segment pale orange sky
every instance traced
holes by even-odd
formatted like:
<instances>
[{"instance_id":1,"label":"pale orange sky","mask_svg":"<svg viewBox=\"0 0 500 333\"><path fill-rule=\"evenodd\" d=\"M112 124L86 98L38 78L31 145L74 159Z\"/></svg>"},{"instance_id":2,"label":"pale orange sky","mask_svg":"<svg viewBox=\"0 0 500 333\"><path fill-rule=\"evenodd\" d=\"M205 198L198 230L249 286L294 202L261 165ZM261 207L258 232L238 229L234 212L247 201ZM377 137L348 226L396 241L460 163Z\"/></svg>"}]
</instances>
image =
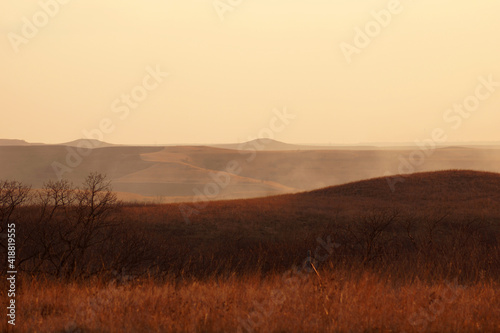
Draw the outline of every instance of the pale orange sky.
<instances>
[{"instance_id":1,"label":"pale orange sky","mask_svg":"<svg viewBox=\"0 0 500 333\"><path fill-rule=\"evenodd\" d=\"M110 119L114 129L103 135L104 142L131 144L218 143L242 142L269 126L275 108L286 108L296 116L285 129L274 135L277 140L299 143L411 142L428 138L435 127L443 128L451 141L500 141L500 86L455 128L443 119L446 110L475 92L479 77L491 76L500 83L500 45L498 41L500 5L499 0L461 1L400 0L400 13L393 14L390 23L348 62L341 50L341 42L354 45L355 29L375 20L371 12L386 9L390 1L316 0L264 0L220 1L236 4L221 20L211 0L175 0L121 1L73 0L61 5L39 30L15 51L10 39L13 33L22 36L23 18L44 20L39 1L8 1L0 2L0 20L3 37L0 42L0 71L1 106L0 138L16 138L34 142L60 143L83 137L82 131L96 128L103 119ZM148 68L158 66L170 75L127 115L113 112L112 102L142 83ZM41 0L46 4L56 0Z\"/></svg>"}]
</instances>

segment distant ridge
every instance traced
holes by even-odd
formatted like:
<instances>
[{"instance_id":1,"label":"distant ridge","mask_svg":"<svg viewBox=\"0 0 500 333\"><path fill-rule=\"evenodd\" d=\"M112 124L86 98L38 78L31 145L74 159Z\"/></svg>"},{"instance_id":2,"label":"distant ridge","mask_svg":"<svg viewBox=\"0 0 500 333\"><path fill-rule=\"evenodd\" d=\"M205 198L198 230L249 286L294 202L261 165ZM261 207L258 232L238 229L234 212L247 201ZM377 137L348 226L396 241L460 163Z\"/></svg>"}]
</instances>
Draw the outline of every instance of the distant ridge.
<instances>
[{"instance_id":1,"label":"distant ridge","mask_svg":"<svg viewBox=\"0 0 500 333\"><path fill-rule=\"evenodd\" d=\"M161 196L170 198L191 197L198 194L194 190L204 193L214 184L218 186L220 194L216 199L233 198L243 198L309 191L323 189L308 196L313 201L323 194L329 203L343 196L347 201L361 197L371 197L375 202L407 199L408 204L413 196L411 186L415 187L420 198L426 200L452 195L456 198L464 198L464 192L473 198L483 194L474 181L462 183L467 177L466 173L455 177L453 172L440 178L433 178L435 174L424 174L416 176L398 176L387 178L374 179L390 172L395 174L402 164L402 157L406 162L414 150L406 150L321 148L306 150L295 149L300 146L291 145L274 140L247 141L248 149L264 148L269 150L259 151L258 158L244 151L203 146L140 146L112 145L103 141L81 139L61 144L34 145L21 140L3 140L4 145L0 147L0 179L14 179L39 188L47 180L62 176L76 184L80 183L91 171L106 174L113 182L115 190L145 196ZM500 172L500 149L485 148L481 149L451 148L435 149L418 171L430 171L455 169ZM484 179L484 188L489 190L497 183L498 174L472 173L475 179ZM77 147L95 148L92 154L87 154ZM226 187L225 172L232 174L230 184ZM450 185L437 186L448 178ZM326 188L326 186L348 184L337 188ZM351 184L347 183L367 179L366 182ZM450 188L449 194L440 190ZM498 187L494 188L496 194L500 192ZM471 194L472 189L479 194ZM427 185L416 188L423 183Z\"/></svg>"},{"instance_id":2,"label":"distant ridge","mask_svg":"<svg viewBox=\"0 0 500 333\"><path fill-rule=\"evenodd\" d=\"M24 140L14 139L0 139L0 146L21 146L40 145L44 145L41 143L30 143Z\"/></svg>"},{"instance_id":3,"label":"distant ridge","mask_svg":"<svg viewBox=\"0 0 500 333\"><path fill-rule=\"evenodd\" d=\"M0 145L5 146L17 146L24 145L28 145L31 144L24 140L12 139L0 139Z\"/></svg>"},{"instance_id":4,"label":"distant ridge","mask_svg":"<svg viewBox=\"0 0 500 333\"><path fill-rule=\"evenodd\" d=\"M35 143L30 143L25 140L15 139L0 139L0 146L58 146L56 145L63 146L67 146L87 148L97 148L117 146L119 145L116 145L97 140L93 139L82 139L84 138L64 143L57 144Z\"/></svg>"},{"instance_id":5,"label":"distant ridge","mask_svg":"<svg viewBox=\"0 0 500 333\"><path fill-rule=\"evenodd\" d=\"M275 140L271 139L256 139L241 144L239 149L244 149L267 150L297 150L301 148L301 146L297 145L290 144Z\"/></svg>"},{"instance_id":6,"label":"distant ridge","mask_svg":"<svg viewBox=\"0 0 500 333\"><path fill-rule=\"evenodd\" d=\"M352 151L371 150L412 150L416 148L415 143L370 143L348 144L326 144L318 143L292 144L272 139L260 138L241 143L217 144L198 143L180 144L113 144L98 140L82 138L68 142L62 143L34 143L19 139L0 139L0 146L40 146L45 145L52 146L57 145L79 147L93 146L91 148L114 147L151 147L155 146L170 147L182 147L201 146L234 150L280 151L329 150L335 150L339 151L346 150ZM440 144L435 147L437 149L465 149L470 148L493 149L500 149L500 142L485 142L448 142L445 144Z\"/></svg>"},{"instance_id":7,"label":"distant ridge","mask_svg":"<svg viewBox=\"0 0 500 333\"><path fill-rule=\"evenodd\" d=\"M283 151L306 150L354 150L373 149L377 149L376 147L365 145L367 146L323 146L292 144L286 143L272 139L260 138L238 144L221 144L207 145L211 147L235 150L246 150L269 151Z\"/></svg>"},{"instance_id":8,"label":"distant ridge","mask_svg":"<svg viewBox=\"0 0 500 333\"><path fill-rule=\"evenodd\" d=\"M93 139L78 139L73 141L65 143L60 144L60 145L76 147L89 148L96 148L111 147L116 146L116 145L97 140Z\"/></svg>"},{"instance_id":9,"label":"distant ridge","mask_svg":"<svg viewBox=\"0 0 500 333\"><path fill-rule=\"evenodd\" d=\"M227 149L236 150L254 150L263 151L286 150L299 150L301 146L286 143L271 139L257 139L246 142L233 144L220 144L208 145L211 147Z\"/></svg>"}]
</instances>

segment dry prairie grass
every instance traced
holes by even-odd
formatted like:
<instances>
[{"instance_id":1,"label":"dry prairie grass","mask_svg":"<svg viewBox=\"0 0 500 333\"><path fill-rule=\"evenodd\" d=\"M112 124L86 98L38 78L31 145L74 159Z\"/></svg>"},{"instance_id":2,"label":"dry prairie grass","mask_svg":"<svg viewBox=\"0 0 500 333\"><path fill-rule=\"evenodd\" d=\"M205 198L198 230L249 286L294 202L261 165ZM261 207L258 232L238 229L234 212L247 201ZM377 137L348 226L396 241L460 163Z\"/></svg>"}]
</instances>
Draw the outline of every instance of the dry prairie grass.
<instances>
[{"instance_id":1,"label":"dry prairie grass","mask_svg":"<svg viewBox=\"0 0 500 333\"><path fill-rule=\"evenodd\" d=\"M311 275L302 280L291 283L283 282L282 275L234 277L177 283L171 279L160 283L149 279L126 285L107 284L102 282L73 283L63 284L35 279L23 281L23 295L19 298L20 306L19 321L15 331L24 332L234 332L238 331L273 332L447 332L494 332L500 330L500 302L498 292L500 286L498 282L484 281L470 285L462 286L450 281L436 281L430 284L419 281L400 284L379 273L328 270L321 272L323 284L319 283L317 276Z\"/></svg>"}]
</instances>

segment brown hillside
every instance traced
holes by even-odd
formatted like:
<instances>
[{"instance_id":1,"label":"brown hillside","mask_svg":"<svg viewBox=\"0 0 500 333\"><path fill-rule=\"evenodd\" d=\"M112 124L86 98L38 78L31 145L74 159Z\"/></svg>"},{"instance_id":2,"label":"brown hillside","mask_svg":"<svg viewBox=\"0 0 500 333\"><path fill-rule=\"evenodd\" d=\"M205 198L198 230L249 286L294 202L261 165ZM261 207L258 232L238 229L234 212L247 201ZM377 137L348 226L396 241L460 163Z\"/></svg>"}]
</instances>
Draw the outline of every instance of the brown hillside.
<instances>
[{"instance_id":1,"label":"brown hillside","mask_svg":"<svg viewBox=\"0 0 500 333\"><path fill-rule=\"evenodd\" d=\"M437 219L445 215L450 223L459 223L465 219L486 219L497 222L500 218L500 174L482 172L455 170L415 174L404 177L405 181L396 185L396 191L392 192L387 182L387 178L378 178L306 192L253 199L208 202L204 204L188 202L181 204L162 205L150 210L133 211L139 213L138 219L151 214L150 220L155 220L158 215L162 216L170 227L194 235L200 230L212 230L202 236L217 239L227 231L236 232L241 239L250 238L271 239L293 237L318 234L336 224L348 224L374 212L386 210L398 211L401 216L422 218L427 221L430 216ZM186 212L193 213L188 216L190 224L185 223Z\"/></svg>"},{"instance_id":2,"label":"brown hillside","mask_svg":"<svg viewBox=\"0 0 500 333\"><path fill-rule=\"evenodd\" d=\"M346 196L375 198L381 200L401 201L416 200L437 200L441 201L466 200L473 200L481 198L489 198L493 200L500 200L500 174L496 173L472 171L470 170L448 170L446 171L426 172L400 176L400 175L370 179L316 190L302 194L308 196ZM393 191L390 184L392 184Z\"/></svg>"}]
</instances>

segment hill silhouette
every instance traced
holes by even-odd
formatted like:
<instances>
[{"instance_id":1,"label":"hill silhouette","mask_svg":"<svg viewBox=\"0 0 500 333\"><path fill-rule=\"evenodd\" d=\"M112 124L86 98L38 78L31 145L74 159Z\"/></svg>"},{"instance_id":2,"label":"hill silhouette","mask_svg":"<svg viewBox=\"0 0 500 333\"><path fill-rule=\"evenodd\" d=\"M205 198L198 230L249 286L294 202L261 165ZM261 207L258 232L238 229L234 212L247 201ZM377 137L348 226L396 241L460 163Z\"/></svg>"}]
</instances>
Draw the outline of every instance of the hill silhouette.
<instances>
[{"instance_id":1,"label":"hill silhouette","mask_svg":"<svg viewBox=\"0 0 500 333\"><path fill-rule=\"evenodd\" d=\"M394 177L388 176L353 182L342 185L329 187L300 194L307 196L343 196L373 198L379 200L408 201L409 200L438 200L442 201L457 200L467 200L487 197L500 199L500 174L496 173L467 170L446 170L444 171L426 172ZM393 192L389 185L391 183L395 184ZM401 177L398 182L397 177Z\"/></svg>"},{"instance_id":2,"label":"hill silhouette","mask_svg":"<svg viewBox=\"0 0 500 333\"><path fill-rule=\"evenodd\" d=\"M405 216L432 218L446 215L450 222L458 223L466 218L497 218L500 214L500 174L465 170L450 170L444 171L417 173L403 177L405 181L398 184L394 193L388 185L389 177L376 178L304 192L260 198L209 202L205 208L197 209L194 203L181 204L194 207L196 214L189 218L197 223L215 225L221 230L234 228L236 224L250 236L258 230L260 237L266 233L261 230L273 225L277 234L284 234L302 232L309 234L319 233L322 229L330 227L333 222L343 224L357 219L361 216L383 211L396 211ZM177 204L165 206L173 221L182 223L183 217ZM237 216L225 212L238 212Z\"/></svg>"},{"instance_id":3,"label":"hill silhouette","mask_svg":"<svg viewBox=\"0 0 500 333\"><path fill-rule=\"evenodd\" d=\"M260 138L238 144L226 144L210 145L213 147L226 149L239 150L246 150L269 151L279 151L296 150L305 149L306 147L304 146L286 143L272 139Z\"/></svg>"},{"instance_id":4,"label":"hill silhouette","mask_svg":"<svg viewBox=\"0 0 500 333\"><path fill-rule=\"evenodd\" d=\"M394 149L324 149L320 147L313 149L300 149L301 146L289 145L278 141L258 139L232 149L219 147L199 146L132 146L110 145L106 142L78 140L63 144L47 145L23 144L17 141L7 145L0 145L0 179L15 179L39 189L45 181L58 177L53 165L70 166L62 176L77 185L91 172L105 173L112 181L114 190L124 193L119 196L125 200L153 201L170 202L188 201L195 195L195 191L204 191L205 185L214 183L214 174L225 173L228 165L236 164L239 171L231 175L231 183L219 192L215 200L251 198L306 191L382 176L388 172L397 173L403 159L407 159L414 150ZM418 172L456 169L500 172L500 150L488 148L450 148L434 150L421 166L413 168ZM394 186L400 195L406 184L395 180ZM381 194L385 198L391 198L390 192ZM384 189L390 188L385 180ZM263 148L257 151L255 146ZM375 190L373 196L379 196Z\"/></svg>"},{"instance_id":5,"label":"hill silhouette","mask_svg":"<svg viewBox=\"0 0 500 333\"><path fill-rule=\"evenodd\" d=\"M78 147L87 148L96 148L109 147L116 146L116 145L108 143L107 143L103 141L92 139L79 139L72 141L60 144L66 146Z\"/></svg>"}]
</instances>

